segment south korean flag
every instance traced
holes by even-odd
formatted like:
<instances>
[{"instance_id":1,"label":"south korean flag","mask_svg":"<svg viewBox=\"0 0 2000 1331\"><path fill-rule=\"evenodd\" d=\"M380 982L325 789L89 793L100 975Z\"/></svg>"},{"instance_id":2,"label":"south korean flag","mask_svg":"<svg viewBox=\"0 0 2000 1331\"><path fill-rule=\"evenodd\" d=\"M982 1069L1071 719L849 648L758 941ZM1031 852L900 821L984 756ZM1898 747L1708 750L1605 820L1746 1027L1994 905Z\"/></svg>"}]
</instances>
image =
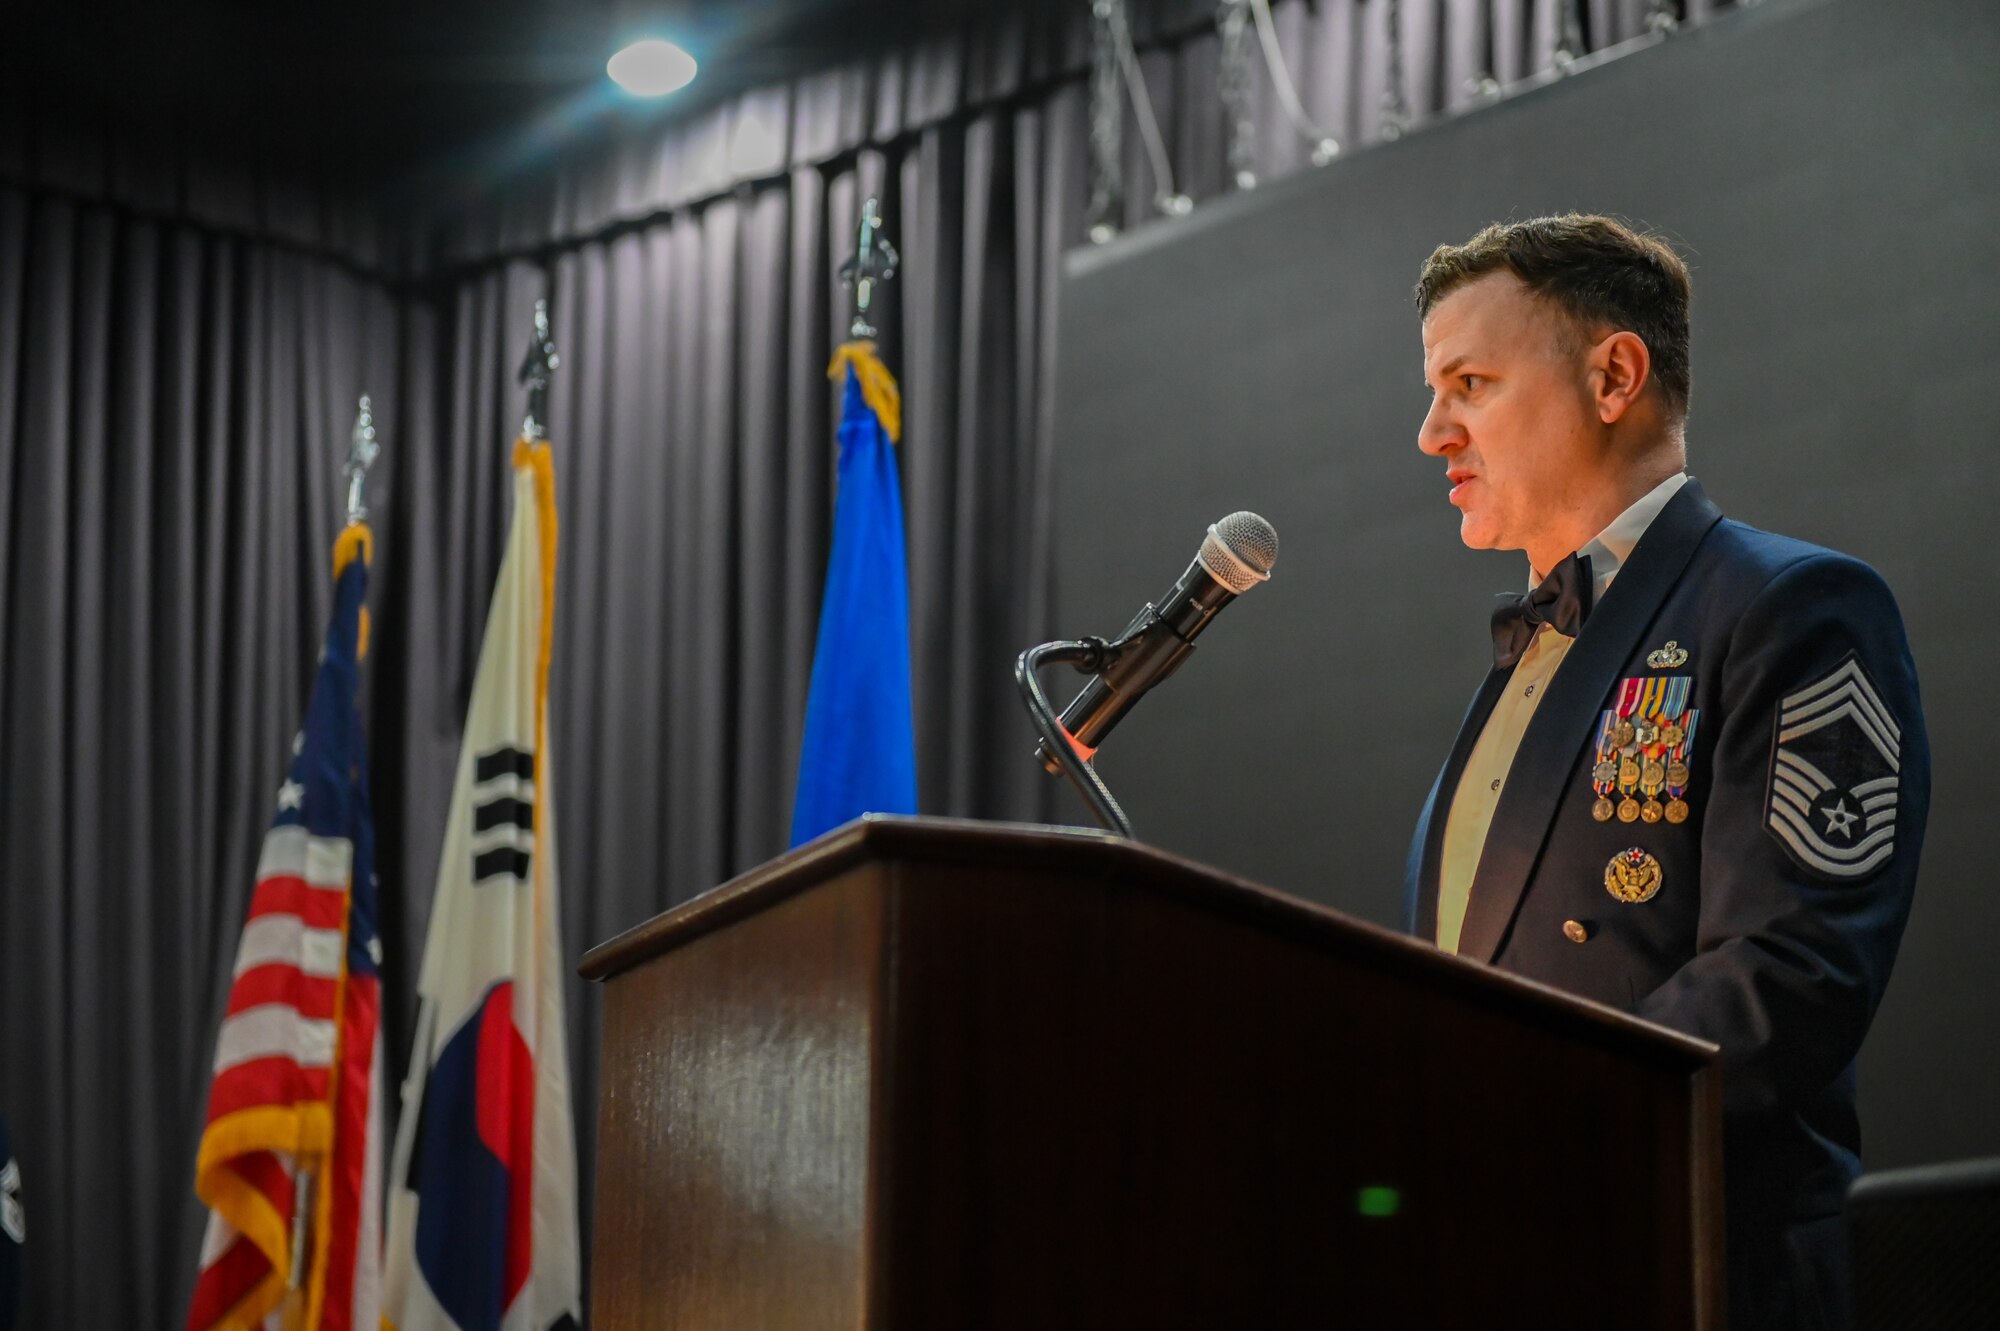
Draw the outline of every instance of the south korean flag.
<instances>
[{"instance_id":1,"label":"south korean flag","mask_svg":"<svg viewBox=\"0 0 2000 1331\"><path fill-rule=\"evenodd\" d=\"M1769 795L1768 827L1800 866L1830 879L1859 879L1880 869L1893 855L1899 783L1901 729L1856 656L1852 655L1820 681L1783 699L1779 712Z\"/></svg>"}]
</instances>

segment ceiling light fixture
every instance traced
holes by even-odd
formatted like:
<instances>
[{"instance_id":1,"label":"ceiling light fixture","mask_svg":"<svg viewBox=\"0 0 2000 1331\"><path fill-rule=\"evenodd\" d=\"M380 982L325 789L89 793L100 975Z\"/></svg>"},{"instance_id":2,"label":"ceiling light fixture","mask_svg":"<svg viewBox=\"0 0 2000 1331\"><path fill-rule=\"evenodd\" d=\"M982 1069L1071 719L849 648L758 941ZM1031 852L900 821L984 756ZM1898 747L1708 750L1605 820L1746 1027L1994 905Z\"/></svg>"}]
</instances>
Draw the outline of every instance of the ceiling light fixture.
<instances>
[{"instance_id":1,"label":"ceiling light fixture","mask_svg":"<svg viewBox=\"0 0 2000 1331\"><path fill-rule=\"evenodd\" d=\"M612 80L627 92L638 97L659 97L675 92L692 81L697 71L696 61L686 51L671 42L658 39L647 39L634 42L613 55L607 63L607 71Z\"/></svg>"}]
</instances>

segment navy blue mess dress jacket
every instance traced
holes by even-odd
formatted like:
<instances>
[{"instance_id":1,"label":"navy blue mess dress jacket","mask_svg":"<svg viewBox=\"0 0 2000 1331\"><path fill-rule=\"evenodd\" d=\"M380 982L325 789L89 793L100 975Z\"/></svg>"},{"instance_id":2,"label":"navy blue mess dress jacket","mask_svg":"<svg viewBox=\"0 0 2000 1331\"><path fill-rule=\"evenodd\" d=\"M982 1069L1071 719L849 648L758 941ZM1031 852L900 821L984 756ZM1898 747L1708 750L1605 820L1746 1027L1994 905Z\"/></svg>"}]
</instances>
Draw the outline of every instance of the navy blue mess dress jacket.
<instances>
[{"instance_id":1,"label":"navy blue mess dress jacket","mask_svg":"<svg viewBox=\"0 0 2000 1331\"><path fill-rule=\"evenodd\" d=\"M1460 953L1717 1043L1722 1051L1727 1218L1732 1254L1749 1230L1837 1214L1860 1159L1853 1062L1883 993L1909 910L1929 800L1929 755L1915 671L1896 602L1876 571L1853 557L1730 522L1691 480L1664 506L1583 626L1526 731L1502 792L1470 893ZM1601 821L1593 815L1604 713L1616 710L1627 680L1684 676L1686 708L1697 713L1682 822ZM1419 822L1406 876L1406 923L1418 937L1434 938L1443 829L1461 772L1512 671L1495 669L1477 692ZM1605 884L1611 861L1630 852L1652 857L1658 876L1645 900L1623 900Z\"/></svg>"}]
</instances>

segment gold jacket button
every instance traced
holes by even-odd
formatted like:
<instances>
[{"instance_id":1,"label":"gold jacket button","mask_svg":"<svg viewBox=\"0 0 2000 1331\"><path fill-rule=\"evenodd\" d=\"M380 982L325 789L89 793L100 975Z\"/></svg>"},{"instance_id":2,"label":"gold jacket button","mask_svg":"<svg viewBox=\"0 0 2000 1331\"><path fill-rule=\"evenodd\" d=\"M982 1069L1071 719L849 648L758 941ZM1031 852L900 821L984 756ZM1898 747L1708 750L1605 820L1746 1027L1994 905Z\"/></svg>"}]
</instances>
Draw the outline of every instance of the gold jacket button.
<instances>
[{"instance_id":1,"label":"gold jacket button","mask_svg":"<svg viewBox=\"0 0 2000 1331\"><path fill-rule=\"evenodd\" d=\"M1577 920L1571 919L1565 921L1562 927L1563 933L1570 941L1580 944L1585 943L1589 935L1587 928Z\"/></svg>"}]
</instances>

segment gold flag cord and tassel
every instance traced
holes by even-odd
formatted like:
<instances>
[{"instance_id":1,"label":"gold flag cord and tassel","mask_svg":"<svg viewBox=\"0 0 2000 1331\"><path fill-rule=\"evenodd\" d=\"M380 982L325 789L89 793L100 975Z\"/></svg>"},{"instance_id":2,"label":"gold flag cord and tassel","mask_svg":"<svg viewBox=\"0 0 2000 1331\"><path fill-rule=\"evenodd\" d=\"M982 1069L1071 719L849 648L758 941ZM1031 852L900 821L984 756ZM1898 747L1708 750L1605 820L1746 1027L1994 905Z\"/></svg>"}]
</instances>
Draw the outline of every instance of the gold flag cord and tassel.
<instances>
[{"instance_id":1,"label":"gold flag cord and tassel","mask_svg":"<svg viewBox=\"0 0 2000 1331\"><path fill-rule=\"evenodd\" d=\"M900 442L901 422L900 391L893 375L877 354L876 344L868 339L843 343L836 351L828 371L830 381L840 382L848 367L853 369L864 399L881 423L892 443Z\"/></svg>"}]
</instances>

